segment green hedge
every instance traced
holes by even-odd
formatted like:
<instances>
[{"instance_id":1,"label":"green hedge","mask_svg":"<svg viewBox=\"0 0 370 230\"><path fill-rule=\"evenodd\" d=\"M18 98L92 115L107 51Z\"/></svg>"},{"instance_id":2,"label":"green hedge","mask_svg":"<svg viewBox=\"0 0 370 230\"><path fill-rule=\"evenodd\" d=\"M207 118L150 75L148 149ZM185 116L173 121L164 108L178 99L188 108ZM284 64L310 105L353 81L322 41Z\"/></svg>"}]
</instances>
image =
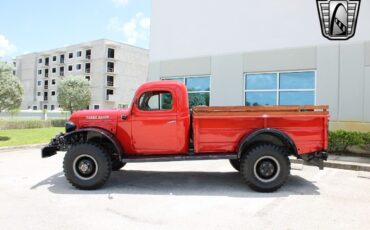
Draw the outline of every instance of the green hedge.
<instances>
[{"instance_id":1,"label":"green hedge","mask_svg":"<svg viewBox=\"0 0 370 230\"><path fill-rule=\"evenodd\" d=\"M65 125L66 120L64 119L54 119L52 120L0 120L0 130L11 129L28 129L39 128L58 127L64 127Z\"/></svg>"},{"instance_id":2,"label":"green hedge","mask_svg":"<svg viewBox=\"0 0 370 230\"><path fill-rule=\"evenodd\" d=\"M370 151L370 133L352 132L341 130L337 130L339 131L329 131L329 152L346 152L348 151L348 147L353 146L360 146L369 151Z\"/></svg>"}]
</instances>

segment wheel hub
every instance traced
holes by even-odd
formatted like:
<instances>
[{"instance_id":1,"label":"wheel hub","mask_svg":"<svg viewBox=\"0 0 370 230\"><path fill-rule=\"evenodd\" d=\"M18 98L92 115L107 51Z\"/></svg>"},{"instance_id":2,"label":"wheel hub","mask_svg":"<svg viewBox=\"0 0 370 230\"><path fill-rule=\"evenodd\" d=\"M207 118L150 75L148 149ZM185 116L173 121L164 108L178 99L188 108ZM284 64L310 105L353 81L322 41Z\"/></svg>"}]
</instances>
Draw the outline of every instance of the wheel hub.
<instances>
[{"instance_id":1,"label":"wheel hub","mask_svg":"<svg viewBox=\"0 0 370 230\"><path fill-rule=\"evenodd\" d=\"M73 165L73 169L76 176L80 179L84 180L88 180L92 178L97 174L98 170L98 166L97 162L92 156L85 154L78 156L74 161Z\"/></svg>"},{"instance_id":2,"label":"wheel hub","mask_svg":"<svg viewBox=\"0 0 370 230\"><path fill-rule=\"evenodd\" d=\"M254 173L258 180L262 181L263 182L270 182L276 179L278 176L280 172L280 165L276 158L275 158L271 156L263 156L256 161L254 165Z\"/></svg>"},{"instance_id":3,"label":"wheel hub","mask_svg":"<svg viewBox=\"0 0 370 230\"><path fill-rule=\"evenodd\" d=\"M84 160L80 162L78 167L81 173L86 174L90 173L92 171L93 167L92 162L88 160Z\"/></svg>"}]
</instances>

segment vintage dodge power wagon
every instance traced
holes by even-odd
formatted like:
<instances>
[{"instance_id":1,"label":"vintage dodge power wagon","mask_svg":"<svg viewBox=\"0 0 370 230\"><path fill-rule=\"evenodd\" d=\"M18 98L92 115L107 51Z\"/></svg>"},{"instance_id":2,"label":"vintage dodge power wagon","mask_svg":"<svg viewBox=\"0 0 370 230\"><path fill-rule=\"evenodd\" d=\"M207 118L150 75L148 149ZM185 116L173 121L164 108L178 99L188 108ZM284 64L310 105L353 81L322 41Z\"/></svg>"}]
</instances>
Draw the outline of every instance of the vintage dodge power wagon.
<instances>
[{"instance_id":1,"label":"vintage dodge power wagon","mask_svg":"<svg viewBox=\"0 0 370 230\"><path fill-rule=\"evenodd\" d=\"M290 171L290 164L289 155L304 160L311 164L318 166L322 169L323 161L327 159L328 135L328 106L257 106L253 107L243 106L217 107L197 106L189 109L188 94L185 84L175 81L157 81L143 84L137 89L132 102L128 109L104 110L84 110L73 113L66 125L66 132L58 135L51 140L50 144L42 149L42 157L50 157L60 151L66 151L63 164L65 176L72 185L80 189L97 189L106 183L112 171L119 171L126 163L143 162L228 159L233 167L238 170L245 181L252 189L262 192L272 192L281 187L288 178Z\"/></svg>"}]
</instances>

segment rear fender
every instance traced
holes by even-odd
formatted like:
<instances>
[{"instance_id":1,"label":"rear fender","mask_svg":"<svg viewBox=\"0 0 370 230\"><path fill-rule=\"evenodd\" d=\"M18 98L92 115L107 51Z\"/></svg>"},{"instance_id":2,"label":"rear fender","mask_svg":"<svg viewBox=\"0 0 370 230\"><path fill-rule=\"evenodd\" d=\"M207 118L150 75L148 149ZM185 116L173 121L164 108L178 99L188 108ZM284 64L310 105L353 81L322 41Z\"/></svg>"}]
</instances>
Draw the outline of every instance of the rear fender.
<instances>
[{"instance_id":1,"label":"rear fender","mask_svg":"<svg viewBox=\"0 0 370 230\"><path fill-rule=\"evenodd\" d=\"M247 134L244 138L242 138L239 144L238 153L238 158L240 158L243 151L247 148L257 140L259 136L264 135L270 135L275 137L279 139L284 145L284 146L288 147L290 151L293 155L299 157L298 152L295 144L291 137L285 133L279 130L271 128L265 128L263 129L259 129Z\"/></svg>"}]
</instances>

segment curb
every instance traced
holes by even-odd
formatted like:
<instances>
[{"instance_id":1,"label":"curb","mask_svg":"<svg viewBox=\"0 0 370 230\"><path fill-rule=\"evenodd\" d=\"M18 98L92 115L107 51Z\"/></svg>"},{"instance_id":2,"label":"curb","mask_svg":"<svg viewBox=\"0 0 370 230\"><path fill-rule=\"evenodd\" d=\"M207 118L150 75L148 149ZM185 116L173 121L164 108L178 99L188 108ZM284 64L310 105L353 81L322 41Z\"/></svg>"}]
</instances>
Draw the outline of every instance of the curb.
<instances>
[{"instance_id":1,"label":"curb","mask_svg":"<svg viewBox=\"0 0 370 230\"><path fill-rule=\"evenodd\" d=\"M5 150L16 150L20 149L33 148L40 148L48 144L46 143L42 143L44 144L36 144L26 145L14 146L0 147L0 151Z\"/></svg>"},{"instance_id":2,"label":"curb","mask_svg":"<svg viewBox=\"0 0 370 230\"><path fill-rule=\"evenodd\" d=\"M345 170L360 171L370 172L370 164L358 163L354 162L342 161L335 161L331 160L329 161L324 161L324 167L331 168L341 169ZM308 164L302 160L292 159L290 159L291 163L301 164L309 166L313 166Z\"/></svg>"}]
</instances>

